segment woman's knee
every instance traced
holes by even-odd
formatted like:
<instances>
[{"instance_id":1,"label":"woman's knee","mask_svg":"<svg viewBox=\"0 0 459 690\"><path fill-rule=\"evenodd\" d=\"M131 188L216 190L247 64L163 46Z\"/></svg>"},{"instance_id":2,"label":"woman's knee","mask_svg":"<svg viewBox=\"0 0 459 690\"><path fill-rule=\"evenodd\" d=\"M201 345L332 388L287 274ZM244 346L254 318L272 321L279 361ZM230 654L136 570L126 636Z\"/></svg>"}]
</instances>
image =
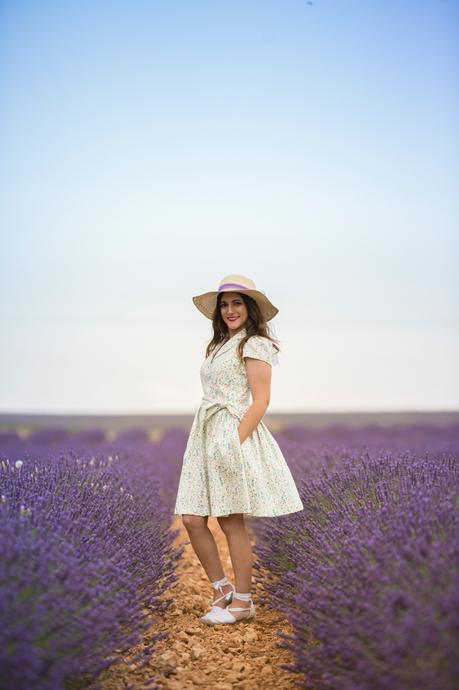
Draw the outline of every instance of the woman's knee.
<instances>
[{"instance_id":1,"label":"woman's knee","mask_svg":"<svg viewBox=\"0 0 459 690\"><path fill-rule=\"evenodd\" d=\"M227 516L221 516L217 517L220 526L224 533L226 534L238 531L245 528L244 519L242 512L237 514L231 514Z\"/></svg>"},{"instance_id":2,"label":"woman's knee","mask_svg":"<svg viewBox=\"0 0 459 690\"><path fill-rule=\"evenodd\" d=\"M188 531L202 530L202 529L206 528L207 524L207 517L203 516L187 514L182 515L182 520L183 524Z\"/></svg>"}]
</instances>

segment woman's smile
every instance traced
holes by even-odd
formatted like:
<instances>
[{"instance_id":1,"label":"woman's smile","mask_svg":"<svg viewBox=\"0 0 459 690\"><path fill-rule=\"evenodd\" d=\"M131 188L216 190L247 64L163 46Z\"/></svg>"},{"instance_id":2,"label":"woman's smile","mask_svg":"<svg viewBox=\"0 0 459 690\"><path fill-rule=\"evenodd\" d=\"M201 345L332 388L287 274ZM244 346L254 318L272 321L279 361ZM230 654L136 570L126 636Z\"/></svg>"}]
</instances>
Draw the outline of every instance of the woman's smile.
<instances>
[{"instance_id":1,"label":"woman's smile","mask_svg":"<svg viewBox=\"0 0 459 690\"><path fill-rule=\"evenodd\" d=\"M231 332L234 334L237 329L241 329L246 321L248 315L247 308L243 300L239 294L235 292L231 293L227 293L221 298L220 305L221 315ZM237 328L230 328L234 326Z\"/></svg>"}]
</instances>

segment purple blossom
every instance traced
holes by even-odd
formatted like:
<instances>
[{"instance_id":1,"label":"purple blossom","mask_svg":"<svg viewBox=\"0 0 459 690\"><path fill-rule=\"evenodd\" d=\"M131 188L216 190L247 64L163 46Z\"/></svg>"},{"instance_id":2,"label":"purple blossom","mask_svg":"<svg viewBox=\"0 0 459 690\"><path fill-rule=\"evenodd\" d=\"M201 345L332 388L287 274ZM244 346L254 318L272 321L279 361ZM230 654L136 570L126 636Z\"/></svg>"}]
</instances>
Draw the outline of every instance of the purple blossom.
<instances>
[{"instance_id":1,"label":"purple blossom","mask_svg":"<svg viewBox=\"0 0 459 690\"><path fill-rule=\"evenodd\" d=\"M146 664L161 634L153 632L155 620L169 606L160 596L176 580L175 569L181 551L171 546L176 533L170 531L171 495L181 456L183 436L176 437L171 448L170 438L156 443L132 445L120 443L91 446L81 437L58 437L52 429L47 438L46 433L24 439L7 437L0 449L0 546L2 557L0 563L0 665L3 688L56 690L72 679L93 679L103 668L140 641L142 634L153 627L139 661ZM166 458L174 459L167 466Z\"/></svg>"},{"instance_id":2,"label":"purple blossom","mask_svg":"<svg viewBox=\"0 0 459 690\"><path fill-rule=\"evenodd\" d=\"M251 521L257 535L255 570L257 582L264 586L263 598L283 610L292 623L293 636L280 634L281 644L290 648L295 659L291 668L299 673L302 687L320 690L454 690L459 674L459 427L445 429L418 427L410 433L408 429L336 430L328 437L327 430L316 431L296 429L277 434L277 438L296 478L305 510L276 519L258 518Z\"/></svg>"}]
</instances>

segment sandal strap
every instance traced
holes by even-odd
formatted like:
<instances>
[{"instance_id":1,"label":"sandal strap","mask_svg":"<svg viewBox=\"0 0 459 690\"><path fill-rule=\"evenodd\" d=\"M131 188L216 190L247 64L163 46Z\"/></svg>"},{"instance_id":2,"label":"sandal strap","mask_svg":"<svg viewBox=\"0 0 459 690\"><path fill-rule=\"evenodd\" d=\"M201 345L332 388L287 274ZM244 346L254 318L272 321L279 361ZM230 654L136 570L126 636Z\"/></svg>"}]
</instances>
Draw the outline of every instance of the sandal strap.
<instances>
[{"instance_id":1,"label":"sandal strap","mask_svg":"<svg viewBox=\"0 0 459 690\"><path fill-rule=\"evenodd\" d=\"M227 607L227 610L230 611L246 611L250 612L251 608L252 607Z\"/></svg>"},{"instance_id":2,"label":"sandal strap","mask_svg":"<svg viewBox=\"0 0 459 690\"><path fill-rule=\"evenodd\" d=\"M223 593L220 597L212 601L211 604L214 605L218 602L219 602L225 598L229 593Z\"/></svg>"},{"instance_id":3,"label":"sandal strap","mask_svg":"<svg viewBox=\"0 0 459 690\"><path fill-rule=\"evenodd\" d=\"M244 593L235 591L234 593L234 597L235 599L239 599L243 601L250 601L252 600L251 596L251 592Z\"/></svg>"},{"instance_id":4,"label":"sandal strap","mask_svg":"<svg viewBox=\"0 0 459 690\"><path fill-rule=\"evenodd\" d=\"M235 586L227 580L226 575L223 580L212 582L213 588L221 593L220 597L212 601L211 600L211 605L214 605L230 595L234 595L235 590ZM233 590L228 592L223 592L222 586L227 584L230 585Z\"/></svg>"},{"instance_id":5,"label":"sandal strap","mask_svg":"<svg viewBox=\"0 0 459 690\"><path fill-rule=\"evenodd\" d=\"M217 590L221 590L221 586L228 584L230 584L229 583L226 576L225 575L222 579L211 582L213 588Z\"/></svg>"}]
</instances>

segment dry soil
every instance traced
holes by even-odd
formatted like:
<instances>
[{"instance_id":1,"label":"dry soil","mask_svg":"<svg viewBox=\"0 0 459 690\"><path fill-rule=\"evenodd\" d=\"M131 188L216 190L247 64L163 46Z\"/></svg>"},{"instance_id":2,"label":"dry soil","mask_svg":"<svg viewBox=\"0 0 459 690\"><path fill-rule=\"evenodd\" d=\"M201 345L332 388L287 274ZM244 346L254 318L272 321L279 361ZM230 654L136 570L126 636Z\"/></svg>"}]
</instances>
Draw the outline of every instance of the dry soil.
<instances>
[{"instance_id":1,"label":"dry soil","mask_svg":"<svg viewBox=\"0 0 459 690\"><path fill-rule=\"evenodd\" d=\"M179 516L174 516L171 527L179 530L174 544L184 546L183 555L178 567L178 580L163 596L173 599L173 603L165 614L152 626L151 633L160 630L168 633L168 637L158 643L147 667L139 668L131 660L148 641L149 632L145 633L143 641L124 657L126 663L117 663L104 670L98 679L104 690L121 690L132 684L136 690L143 690L154 687L155 680L163 690L189 690L196 688L207 690L291 690L298 688L299 676L281 666L292 662L290 654L282 645L278 632L291 633L290 625L281 613L261 605L257 600L257 591L253 592L257 613L255 620L229 625L208 626L198 619L209 609L213 591L208 579L190 544L188 535ZM229 555L226 539L215 518L209 518L209 526L216 540L226 575L234 584L234 576ZM253 544L256 537L251 533Z\"/></svg>"}]
</instances>

